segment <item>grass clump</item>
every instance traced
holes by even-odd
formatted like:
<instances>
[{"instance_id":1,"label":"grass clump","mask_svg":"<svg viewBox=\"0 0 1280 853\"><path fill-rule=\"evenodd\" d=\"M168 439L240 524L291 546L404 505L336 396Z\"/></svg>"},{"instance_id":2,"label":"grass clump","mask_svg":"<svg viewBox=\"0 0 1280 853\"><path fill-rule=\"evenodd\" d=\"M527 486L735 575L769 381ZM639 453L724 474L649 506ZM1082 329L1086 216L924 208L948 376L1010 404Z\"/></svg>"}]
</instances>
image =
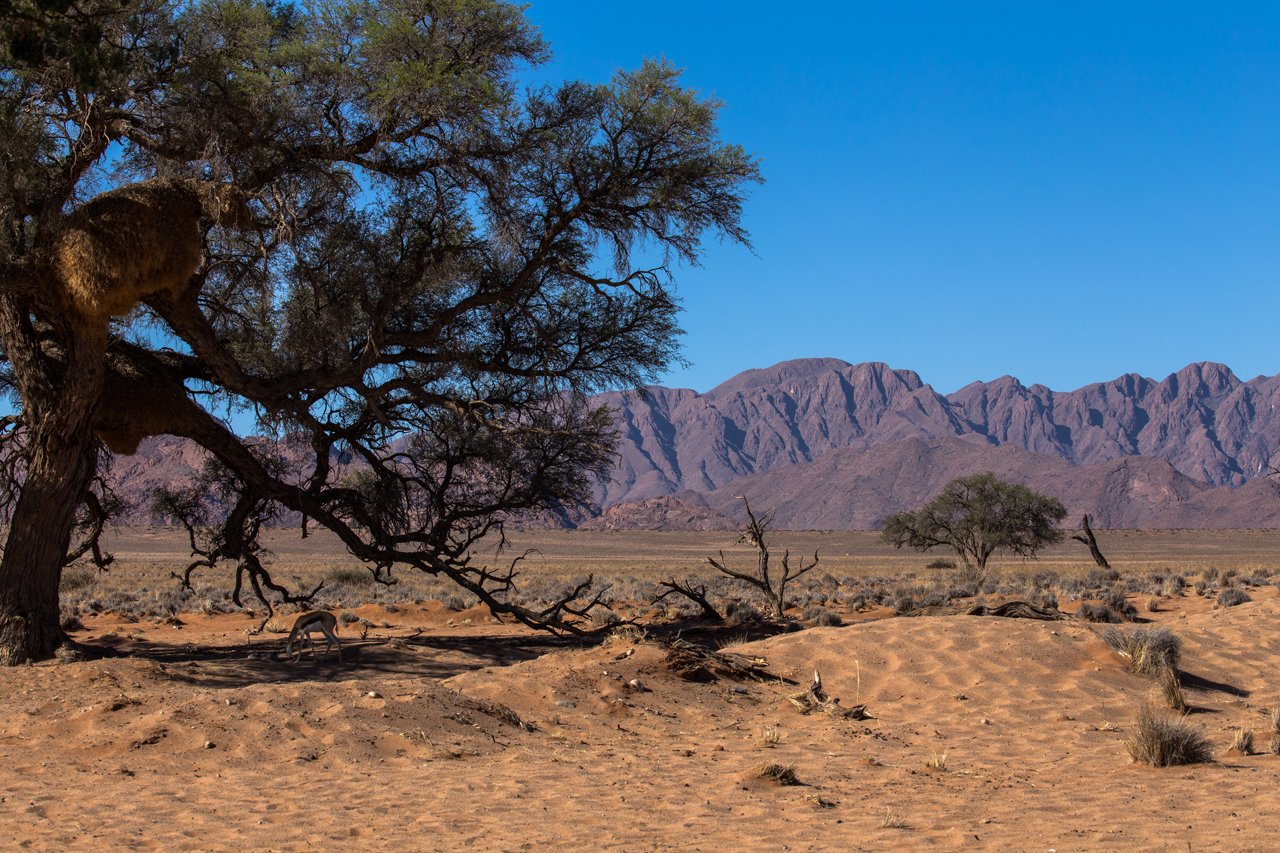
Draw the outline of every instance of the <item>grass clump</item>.
<instances>
[{"instance_id":1,"label":"grass clump","mask_svg":"<svg viewBox=\"0 0 1280 853\"><path fill-rule=\"evenodd\" d=\"M1141 627L1126 631L1111 627L1103 633L1104 642L1115 651L1129 658L1136 671L1154 678L1170 668L1176 670L1180 662L1181 640L1173 631L1163 627L1151 628Z\"/></svg>"},{"instance_id":2,"label":"grass clump","mask_svg":"<svg viewBox=\"0 0 1280 853\"><path fill-rule=\"evenodd\" d=\"M1131 736L1125 743L1133 762L1149 764L1154 767L1164 767L1213 762L1212 747L1201 729L1191 726L1183 718L1157 708L1150 703L1144 703L1139 712L1137 723Z\"/></svg>"},{"instance_id":3,"label":"grass clump","mask_svg":"<svg viewBox=\"0 0 1280 853\"><path fill-rule=\"evenodd\" d=\"M283 634L291 633L291 626L283 620L273 618L266 623L263 629L266 633Z\"/></svg>"},{"instance_id":4,"label":"grass clump","mask_svg":"<svg viewBox=\"0 0 1280 853\"><path fill-rule=\"evenodd\" d=\"M1254 734L1252 730L1242 726L1235 730L1229 749L1237 751L1244 755L1252 755L1255 753Z\"/></svg>"},{"instance_id":5,"label":"grass clump","mask_svg":"<svg viewBox=\"0 0 1280 853\"><path fill-rule=\"evenodd\" d=\"M1232 607L1247 602L1252 601L1251 597L1242 589L1237 587L1229 587L1220 591L1216 600L1218 604L1224 607Z\"/></svg>"},{"instance_id":6,"label":"grass clump","mask_svg":"<svg viewBox=\"0 0 1280 853\"><path fill-rule=\"evenodd\" d=\"M934 769L944 772L947 770L947 761L948 753L943 753L940 755L935 752L925 763L927 768Z\"/></svg>"},{"instance_id":7,"label":"grass clump","mask_svg":"<svg viewBox=\"0 0 1280 853\"><path fill-rule=\"evenodd\" d=\"M1129 631L1109 627L1103 634L1104 641L1115 651L1129 658L1134 670L1153 679L1159 684L1166 703L1175 710L1181 712L1188 709L1182 692L1179 675L1179 666L1181 651L1181 639L1172 631L1164 627L1150 628L1139 627Z\"/></svg>"},{"instance_id":8,"label":"grass clump","mask_svg":"<svg viewBox=\"0 0 1280 853\"><path fill-rule=\"evenodd\" d=\"M758 765L755 770L758 778L774 781L781 785L792 786L801 784L796 774L796 765L792 763L785 763L774 761L770 761Z\"/></svg>"}]
</instances>

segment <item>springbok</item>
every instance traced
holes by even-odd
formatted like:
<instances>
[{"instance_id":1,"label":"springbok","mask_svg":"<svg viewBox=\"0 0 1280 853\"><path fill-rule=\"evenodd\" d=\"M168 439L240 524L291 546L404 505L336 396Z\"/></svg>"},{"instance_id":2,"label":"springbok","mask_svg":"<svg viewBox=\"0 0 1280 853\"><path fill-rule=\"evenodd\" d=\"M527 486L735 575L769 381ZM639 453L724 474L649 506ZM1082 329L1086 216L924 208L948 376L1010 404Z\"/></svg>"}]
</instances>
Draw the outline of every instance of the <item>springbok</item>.
<instances>
[{"instance_id":1,"label":"springbok","mask_svg":"<svg viewBox=\"0 0 1280 853\"><path fill-rule=\"evenodd\" d=\"M331 647L336 646L338 651L338 661L342 662L341 646L336 635L338 620L332 613L324 611L312 611L300 615L294 624L287 642L285 651L287 659L294 660L293 644L297 643L297 662L301 663L302 644L304 640L310 649L314 660L318 662L311 634L318 631L326 637L326 657Z\"/></svg>"}]
</instances>

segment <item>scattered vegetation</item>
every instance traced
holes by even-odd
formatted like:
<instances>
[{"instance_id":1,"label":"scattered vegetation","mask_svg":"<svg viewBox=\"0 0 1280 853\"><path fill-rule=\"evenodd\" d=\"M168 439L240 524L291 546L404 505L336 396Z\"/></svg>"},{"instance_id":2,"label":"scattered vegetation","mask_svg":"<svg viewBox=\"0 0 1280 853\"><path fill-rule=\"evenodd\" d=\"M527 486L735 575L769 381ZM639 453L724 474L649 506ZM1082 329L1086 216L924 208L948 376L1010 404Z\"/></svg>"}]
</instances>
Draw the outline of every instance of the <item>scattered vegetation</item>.
<instances>
[{"instance_id":1,"label":"scattered vegetation","mask_svg":"<svg viewBox=\"0 0 1280 853\"><path fill-rule=\"evenodd\" d=\"M59 583L59 593L63 595L72 592L93 586L97 579L98 572L95 568L83 567L69 567L63 570Z\"/></svg>"},{"instance_id":2,"label":"scattered vegetation","mask_svg":"<svg viewBox=\"0 0 1280 853\"><path fill-rule=\"evenodd\" d=\"M367 570L351 567L338 567L330 570L324 577L325 584L330 584L361 587L372 586L375 581L373 574Z\"/></svg>"}]
</instances>

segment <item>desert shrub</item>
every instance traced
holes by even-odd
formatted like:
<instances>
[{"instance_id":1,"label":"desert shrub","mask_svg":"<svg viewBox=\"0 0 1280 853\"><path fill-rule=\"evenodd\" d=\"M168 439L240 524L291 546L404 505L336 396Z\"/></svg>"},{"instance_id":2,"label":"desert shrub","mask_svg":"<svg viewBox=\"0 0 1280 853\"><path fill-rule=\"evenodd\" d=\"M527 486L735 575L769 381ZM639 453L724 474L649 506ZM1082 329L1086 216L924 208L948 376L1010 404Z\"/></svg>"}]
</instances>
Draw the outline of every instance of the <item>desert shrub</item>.
<instances>
[{"instance_id":1,"label":"desert shrub","mask_svg":"<svg viewBox=\"0 0 1280 853\"><path fill-rule=\"evenodd\" d=\"M1044 590L1052 589L1060 585L1061 577L1057 572L1049 570L1036 571L1030 578L1030 583L1036 588Z\"/></svg>"},{"instance_id":2,"label":"desert shrub","mask_svg":"<svg viewBox=\"0 0 1280 853\"><path fill-rule=\"evenodd\" d=\"M1216 567L1208 567L1203 570L1200 577L1207 583L1214 583L1218 581L1220 577L1220 570Z\"/></svg>"},{"instance_id":3,"label":"desert shrub","mask_svg":"<svg viewBox=\"0 0 1280 853\"><path fill-rule=\"evenodd\" d=\"M836 627L842 625L842 620L838 614L824 607L818 606L806 608L803 614L804 619L813 623L815 627Z\"/></svg>"},{"instance_id":4,"label":"desert shrub","mask_svg":"<svg viewBox=\"0 0 1280 853\"><path fill-rule=\"evenodd\" d=\"M1201 596L1205 595L1208 589L1208 584L1203 578L1197 580L1194 585L1193 588L1196 594Z\"/></svg>"},{"instance_id":5,"label":"desert shrub","mask_svg":"<svg viewBox=\"0 0 1280 853\"><path fill-rule=\"evenodd\" d=\"M948 604L950 600L946 591L938 588L931 588L922 592L917 600L917 606L921 607L936 606L944 606Z\"/></svg>"},{"instance_id":6,"label":"desert shrub","mask_svg":"<svg viewBox=\"0 0 1280 853\"><path fill-rule=\"evenodd\" d=\"M1051 590L1041 590L1030 596L1030 601L1037 606L1046 609L1058 609L1059 605L1059 600L1056 594Z\"/></svg>"},{"instance_id":7,"label":"desert shrub","mask_svg":"<svg viewBox=\"0 0 1280 853\"><path fill-rule=\"evenodd\" d=\"M1203 731L1187 723L1185 719L1158 708L1149 703L1143 703L1133 732L1125 744L1133 761L1157 767L1163 767L1212 762L1213 758L1212 748Z\"/></svg>"},{"instance_id":8,"label":"desert shrub","mask_svg":"<svg viewBox=\"0 0 1280 853\"><path fill-rule=\"evenodd\" d=\"M1181 652L1181 639L1168 628L1137 628L1130 631L1109 628L1103 635L1104 641L1114 650L1128 657L1135 671L1153 678L1159 684L1165 702L1176 711L1185 711L1187 706L1182 692L1178 668Z\"/></svg>"},{"instance_id":9,"label":"desert shrub","mask_svg":"<svg viewBox=\"0 0 1280 853\"><path fill-rule=\"evenodd\" d=\"M465 609L469 606L466 599L460 593L454 592L443 592L438 599L444 608L453 611L460 611Z\"/></svg>"},{"instance_id":10,"label":"desert shrub","mask_svg":"<svg viewBox=\"0 0 1280 853\"><path fill-rule=\"evenodd\" d=\"M1113 584L1121 578L1119 572L1113 569L1107 569L1095 568L1088 572L1083 580L1084 585L1089 589L1100 589Z\"/></svg>"},{"instance_id":11,"label":"desert shrub","mask_svg":"<svg viewBox=\"0 0 1280 853\"><path fill-rule=\"evenodd\" d=\"M274 633L279 634L290 633L291 629L291 625L287 622L283 620L273 618L266 623L263 630L268 633Z\"/></svg>"},{"instance_id":12,"label":"desert shrub","mask_svg":"<svg viewBox=\"0 0 1280 853\"><path fill-rule=\"evenodd\" d=\"M605 606L598 605L592 609L588 615L588 620L592 627L599 628L619 624L622 620L618 613Z\"/></svg>"},{"instance_id":13,"label":"desert shrub","mask_svg":"<svg viewBox=\"0 0 1280 853\"><path fill-rule=\"evenodd\" d=\"M1082 598L1086 590L1083 582L1077 578L1064 578L1059 585L1059 593L1069 601L1074 601Z\"/></svg>"},{"instance_id":14,"label":"desert shrub","mask_svg":"<svg viewBox=\"0 0 1280 853\"><path fill-rule=\"evenodd\" d=\"M1251 597L1242 589L1237 587L1223 589L1216 598L1218 604L1224 607L1232 607L1247 602L1252 601Z\"/></svg>"},{"instance_id":15,"label":"desert shrub","mask_svg":"<svg viewBox=\"0 0 1280 853\"><path fill-rule=\"evenodd\" d=\"M351 611L347 610L339 613L337 619L341 626L345 627L360 621L358 615Z\"/></svg>"},{"instance_id":16,"label":"desert shrub","mask_svg":"<svg viewBox=\"0 0 1280 853\"><path fill-rule=\"evenodd\" d=\"M724 609L726 622L731 625L738 625L762 621L763 616L750 602L737 601L732 601Z\"/></svg>"},{"instance_id":17,"label":"desert shrub","mask_svg":"<svg viewBox=\"0 0 1280 853\"><path fill-rule=\"evenodd\" d=\"M59 584L60 595L83 589L93 585L97 579L97 572L94 568L80 567L74 567L63 570Z\"/></svg>"},{"instance_id":18,"label":"desert shrub","mask_svg":"<svg viewBox=\"0 0 1280 853\"><path fill-rule=\"evenodd\" d=\"M855 610L855 612L860 611L868 607L868 599L866 593L859 593L847 600L847 604Z\"/></svg>"},{"instance_id":19,"label":"desert shrub","mask_svg":"<svg viewBox=\"0 0 1280 853\"><path fill-rule=\"evenodd\" d=\"M1182 643L1177 634L1167 628L1159 627L1153 628L1140 627L1125 631L1115 628L1106 629L1102 639L1114 650L1128 657L1136 671L1155 678L1162 672L1172 669L1176 670L1180 661Z\"/></svg>"},{"instance_id":20,"label":"desert shrub","mask_svg":"<svg viewBox=\"0 0 1280 853\"><path fill-rule=\"evenodd\" d=\"M1249 576L1241 579L1241 584L1253 587L1260 587L1266 585L1268 579L1262 573L1257 572Z\"/></svg>"},{"instance_id":21,"label":"desert shrub","mask_svg":"<svg viewBox=\"0 0 1280 853\"><path fill-rule=\"evenodd\" d=\"M1136 608L1126 597L1128 591L1125 585L1117 583L1103 596L1103 602L1120 616L1131 621L1138 616Z\"/></svg>"},{"instance_id":22,"label":"desert shrub","mask_svg":"<svg viewBox=\"0 0 1280 853\"><path fill-rule=\"evenodd\" d=\"M916 609L916 601L909 593L899 593L887 602L889 606L891 606L895 615L901 615Z\"/></svg>"},{"instance_id":23,"label":"desert shrub","mask_svg":"<svg viewBox=\"0 0 1280 853\"><path fill-rule=\"evenodd\" d=\"M979 588L977 584L971 582L966 584L954 585L948 588L946 596L950 599L973 598L979 594Z\"/></svg>"},{"instance_id":24,"label":"desert shrub","mask_svg":"<svg viewBox=\"0 0 1280 853\"><path fill-rule=\"evenodd\" d=\"M1165 579L1161 589L1161 594L1167 597L1175 597L1183 595L1184 588L1186 587L1186 582L1184 578L1181 574L1175 574Z\"/></svg>"},{"instance_id":25,"label":"desert shrub","mask_svg":"<svg viewBox=\"0 0 1280 853\"><path fill-rule=\"evenodd\" d=\"M947 570L956 568L955 560L942 558L940 559L935 559L926 565L926 569L939 570Z\"/></svg>"},{"instance_id":26,"label":"desert shrub","mask_svg":"<svg viewBox=\"0 0 1280 853\"><path fill-rule=\"evenodd\" d=\"M61 612L60 621L60 627L65 631L75 631L84 629L84 625L77 613L64 608Z\"/></svg>"},{"instance_id":27,"label":"desert shrub","mask_svg":"<svg viewBox=\"0 0 1280 853\"><path fill-rule=\"evenodd\" d=\"M1159 612L1161 603L1159 599L1153 597L1147 601L1146 608L1148 612Z\"/></svg>"},{"instance_id":28,"label":"desert shrub","mask_svg":"<svg viewBox=\"0 0 1280 853\"><path fill-rule=\"evenodd\" d=\"M371 572L363 569L351 567L339 567L328 570L324 578L326 583L349 586L371 586L374 582L374 578Z\"/></svg>"},{"instance_id":29,"label":"desert shrub","mask_svg":"<svg viewBox=\"0 0 1280 853\"><path fill-rule=\"evenodd\" d=\"M1120 616L1104 603L1084 602L1076 613L1077 617L1083 621L1094 623L1119 623L1124 621Z\"/></svg>"}]
</instances>

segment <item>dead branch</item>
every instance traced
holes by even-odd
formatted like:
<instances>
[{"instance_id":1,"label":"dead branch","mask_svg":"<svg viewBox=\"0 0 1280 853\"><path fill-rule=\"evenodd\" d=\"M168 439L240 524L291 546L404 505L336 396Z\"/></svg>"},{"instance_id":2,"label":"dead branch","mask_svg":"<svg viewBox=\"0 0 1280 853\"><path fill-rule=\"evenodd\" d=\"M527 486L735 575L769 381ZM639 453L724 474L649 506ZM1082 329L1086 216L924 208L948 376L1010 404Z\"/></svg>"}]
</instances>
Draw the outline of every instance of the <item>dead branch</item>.
<instances>
[{"instance_id":1,"label":"dead branch","mask_svg":"<svg viewBox=\"0 0 1280 853\"><path fill-rule=\"evenodd\" d=\"M667 591L655 597L652 603L657 603L672 594L678 594L693 601L701 608L702 614L707 619L718 622L724 618L709 601L706 596L708 587L704 584L696 587L694 578L686 578L683 584L673 578L671 580L659 583L659 586L667 589Z\"/></svg>"},{"instance_id":2,"label":"dead branch","mask_svg":"<svg viewBox=\"0 0 1280 853\"><path fill-rule=\"evenodd\" d=\"M838 719L847 720L863 720L871 718L864 703L850 708L841 707L838 698L829 697L823 690L820 673L815 669L813 680L807 690L787 696L790 702L800 709L801 713L806 715L816 711Z\"/></svg>"}]
</instances>

